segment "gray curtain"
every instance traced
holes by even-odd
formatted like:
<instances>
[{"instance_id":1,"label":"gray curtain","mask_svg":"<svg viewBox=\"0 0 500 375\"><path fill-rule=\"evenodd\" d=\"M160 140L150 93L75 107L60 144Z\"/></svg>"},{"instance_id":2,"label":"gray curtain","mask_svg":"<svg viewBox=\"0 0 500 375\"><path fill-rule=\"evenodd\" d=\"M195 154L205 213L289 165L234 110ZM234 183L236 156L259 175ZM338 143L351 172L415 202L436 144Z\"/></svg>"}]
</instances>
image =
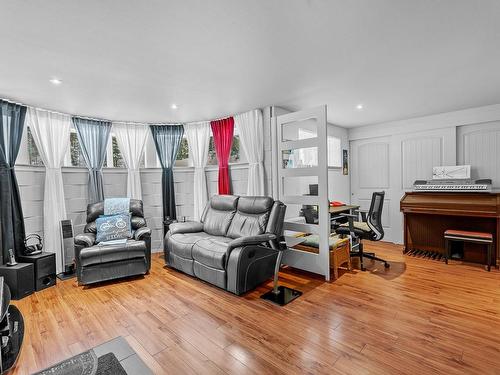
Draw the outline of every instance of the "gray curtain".
<instances>
[{"instance_id":1,"label":"gray curtain","mask_svg":"<svg viewBox=\"0 0 500 375\"><path fill-rule=\"evenodd\" d=\"M12 248L16 255L23 254L25 249L24 243L25 235L24 221L19 190L14 168L16 159L19 151L24 125L26 113L26 107L0 100L0 202L1 252L1 264L7 263L8 257L8 250Z\"/></svg>"},{"instance_id":2,"label":"gray curtain","mask_svg":"<svg viewBox=\"0 0 500 375\"><path fill-rule=\"evenodd\" d=\"M164 221L168 219L176 219L175 193L174 188L173 171L172 169L175 162L178 150L184 133L184 129L182 125L150 125L151 130L157 152L162 168L163 217Z\"/></svg>"},{"instance_id":3,"label":"gray curtain","mask_svg":"<svg viewBox=\"0 0 500 375\"><path fill-rule=\"evenodd\" d=\"M76 129L79 143L81 148L83 157L87 166L89 173L89 183L88 187L89 197L89 203L94 203L104 200L104 195L102 175L102 168L105 160L107 147L111 128L111 122L87 119L83 118L73 117L72 119Z\"/></svg>"}]
</instances>

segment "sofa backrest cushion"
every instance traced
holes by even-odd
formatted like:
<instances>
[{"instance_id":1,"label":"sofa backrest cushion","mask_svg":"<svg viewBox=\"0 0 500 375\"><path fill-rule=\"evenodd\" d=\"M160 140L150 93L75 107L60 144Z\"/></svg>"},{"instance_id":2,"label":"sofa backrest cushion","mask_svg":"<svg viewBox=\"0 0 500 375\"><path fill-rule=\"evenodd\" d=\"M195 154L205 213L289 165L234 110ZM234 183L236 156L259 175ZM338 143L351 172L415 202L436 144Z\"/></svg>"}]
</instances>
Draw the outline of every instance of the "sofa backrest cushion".
<instances>
[{"instance_id":1,"label":"sofa backrest cushion","mask_svg":"<svg viewBox=\"0 0 500 375\"><path fill-rule=\"evenodd\" d=\"M219 236L226 236L228 230L236 210L239 197L231 195L214 195L209 201L202 216L203 231L209 234Z\"/></svg>"},{"instance_id":2,"label":"sofa backrest cushion","mask_svg":"<svg viewBox=\"0 0 500 375\"><path fill-rule=\"evenodd\" d=\"M228 237L235 238L258 235L265 233L269 217L274 201L271 197L260 197L240 197L238 201L237 210L233 218L227 234Z\"/></svg>"},{"instance_id":3,"label":"sofa backrest cushion","mask_svg":"<svg viewBox=\"0 0 500 375\"><path fill-rule=\"evenodd\" d=\"M86 220L88 224L89 223L94 221L101 216L104 215L104 200L96 203L90 204L87 207L87 216ZM143 208L143 204L142 200L130 199L130 212L131 216L144 217Z\"/></svg>"},{"instance_id":4,"label":"sofa backrest cushion","mask_svg":"<svg viewBox=\"0 0 500 375\"><path fill-rule=\"evenodd\" d=\"M104 214L104 201L95 203L87 205L87 217L86 219L87 223L84 229L84 233L97 233L97 230L95 220ZM144 217L143 208L143 204L142 200L130 199L130 204L131 226L132 230L136 230L147 225Z\"/></svg>"}]
</instances>

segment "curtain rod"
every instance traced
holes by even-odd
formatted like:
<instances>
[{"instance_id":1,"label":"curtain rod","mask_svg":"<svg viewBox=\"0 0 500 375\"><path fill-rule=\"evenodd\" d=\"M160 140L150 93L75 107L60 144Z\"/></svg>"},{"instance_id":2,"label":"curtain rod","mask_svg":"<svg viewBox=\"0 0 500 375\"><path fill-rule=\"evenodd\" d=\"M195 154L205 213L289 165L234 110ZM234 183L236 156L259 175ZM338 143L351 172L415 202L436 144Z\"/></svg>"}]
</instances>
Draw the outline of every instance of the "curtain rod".
<instances>
[{"instance_id":1,"label":"curtain rod","mask_svg":"<svg viewBox=\"0 0 500 375\"><path fill-rule=\"evenodd\" d=\"M207 120L184 122L145 122L123 121L116 121L99 118L92 117L81 115L64 113L59 111L43 108L33 106L1 97L0 96L0 100L5 101L10 103L24 106L32 109L44 111L61 115L66 116L75 117L97 121L103 121L120 124L149 125L177 125L207 122L217 121L232 117L245 113L250 111L241 112L236 114L219 117L215 119Z\"/></svg>"}]
</instances>

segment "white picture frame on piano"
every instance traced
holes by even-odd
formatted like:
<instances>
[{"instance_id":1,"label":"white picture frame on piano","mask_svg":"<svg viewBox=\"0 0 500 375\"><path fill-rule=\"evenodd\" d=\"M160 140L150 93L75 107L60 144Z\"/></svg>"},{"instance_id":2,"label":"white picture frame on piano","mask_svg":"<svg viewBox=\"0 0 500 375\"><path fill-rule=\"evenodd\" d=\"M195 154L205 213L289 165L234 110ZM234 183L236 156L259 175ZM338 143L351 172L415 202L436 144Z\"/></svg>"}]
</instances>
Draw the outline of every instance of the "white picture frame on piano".
<instances>
[{"instance_id":1,"label":"white picture frame on piano","mask_svg":"<svg viewBox=\"0 0 500 375\"><path fill-rule=\"evenodd\" d=\"M460 165L458 166L439 166L433 167L433 172L432 179L435 180L460 179L471 179L471 165Z\"/></svg>"}]
</instances>

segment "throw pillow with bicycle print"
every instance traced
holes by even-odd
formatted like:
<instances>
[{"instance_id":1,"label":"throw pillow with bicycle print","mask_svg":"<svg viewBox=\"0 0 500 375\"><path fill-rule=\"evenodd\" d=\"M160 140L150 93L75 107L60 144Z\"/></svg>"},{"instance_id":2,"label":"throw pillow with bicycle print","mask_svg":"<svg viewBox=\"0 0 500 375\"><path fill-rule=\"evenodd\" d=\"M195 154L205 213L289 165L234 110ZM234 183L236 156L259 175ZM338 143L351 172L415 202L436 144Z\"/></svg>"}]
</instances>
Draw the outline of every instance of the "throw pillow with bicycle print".
<instances>
[{"instance_id":1,"label":"throw pillow with bicycle print","mask_svg":"<svg viewBox=\"0 0 500 375\"><path fill-rule=\"evenodd\" d=\"M122 214L117 215L105 216L99 217L96 221L97 232L96 239L96 243L118 240L127 239L132 237L131 228L131 222L130 215Z\"/></svg>"}]
</instances>

